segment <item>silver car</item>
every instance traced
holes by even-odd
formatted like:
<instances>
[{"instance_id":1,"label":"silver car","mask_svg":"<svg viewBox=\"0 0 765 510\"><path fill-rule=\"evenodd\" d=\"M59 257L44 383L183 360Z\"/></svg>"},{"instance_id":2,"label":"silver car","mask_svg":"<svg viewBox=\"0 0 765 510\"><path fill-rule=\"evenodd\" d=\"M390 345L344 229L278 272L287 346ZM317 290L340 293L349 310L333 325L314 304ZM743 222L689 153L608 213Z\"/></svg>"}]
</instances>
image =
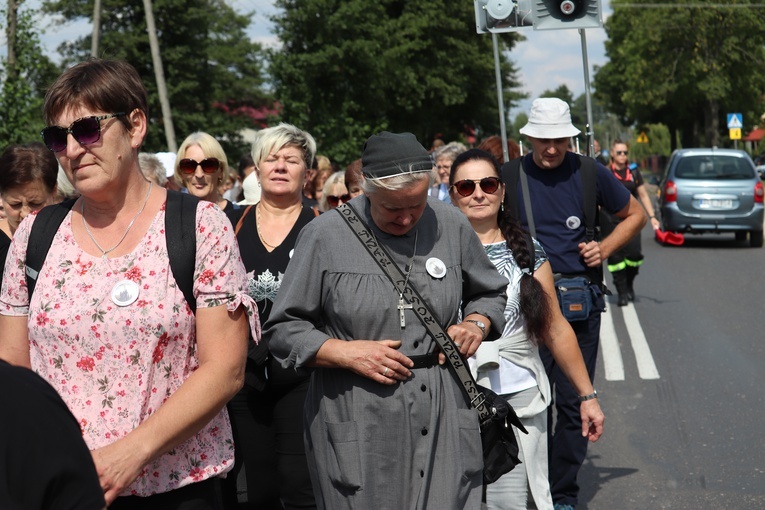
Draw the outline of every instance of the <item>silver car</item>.
<instances>
[{"instance_id":1,"label":"silver car","mask_svg":"<svg viewBox=\"0 0 765 510\"><path fill-rule=\"evenodd\" d=\"M685 233L735 233L736 240L745 240L748 234L751 247L763 247L763 201L765 189L752 161L746 152L738 150L693 148L674 151L668 162L666 171L660 184L660 197L659 201L662 226L665 231Z\"/></svg>"}]
</instances>

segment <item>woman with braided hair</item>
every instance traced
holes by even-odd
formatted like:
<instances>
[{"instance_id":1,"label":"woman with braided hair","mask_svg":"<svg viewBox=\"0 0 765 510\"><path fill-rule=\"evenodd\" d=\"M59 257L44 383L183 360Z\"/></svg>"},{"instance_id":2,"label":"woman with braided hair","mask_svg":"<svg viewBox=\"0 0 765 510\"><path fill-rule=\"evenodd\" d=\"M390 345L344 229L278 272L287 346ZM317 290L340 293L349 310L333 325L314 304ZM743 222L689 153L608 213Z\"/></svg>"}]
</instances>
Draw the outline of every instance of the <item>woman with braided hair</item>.
<instances>
[{"instance_id":1,"label":"woman with braided hair","mask_svg":"<svg viewBox=\"0 0 765 510\"><path fill-rule=\"evenodd\" d=\"M482 243L490 260L508 281L505 316L507 321L501 338L493 342L483 342L470 362L478 382L506 398L521 419L529 434L516 434L522 463L487 488L486 502L489 509L526 509L530 488L531 498L539 510L553 510L548 478L547 429L547 407L550 401L550 387L538 351L539 344L547 346L579 394L584 396L594 392L573 331L560 312L554 288L553 275L542 247L523 230L518 222L502 209L505 191L497 161L491 154L477 149L472 149L458 156L452 164L449 183L452 202L465 214ZM602 433L604 417L596 398L581 403L582 433L585 437L592 423L595 431L589 438L595 442Z\"/></svg>"}]
</instances>

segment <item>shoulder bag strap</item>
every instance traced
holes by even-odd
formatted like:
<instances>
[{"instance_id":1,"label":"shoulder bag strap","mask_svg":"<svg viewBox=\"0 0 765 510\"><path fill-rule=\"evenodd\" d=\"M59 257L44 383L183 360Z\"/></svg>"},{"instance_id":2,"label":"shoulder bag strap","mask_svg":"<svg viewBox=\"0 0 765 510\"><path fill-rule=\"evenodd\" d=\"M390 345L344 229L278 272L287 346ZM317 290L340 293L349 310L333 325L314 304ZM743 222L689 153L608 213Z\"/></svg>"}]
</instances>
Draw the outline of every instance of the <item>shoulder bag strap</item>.
<instances>
[{"instance_id":1,"label":"shoulder bag strap","mask_svg":"<svg viewBox=\"0 0 765 510\"><path fill-rule=\"evenodd\" d=\"M196 303L193 293L194 276L196 257L196 212L199 199L191 195L171 190L167 190L167 198L165 220L165 233L171 270L174 278L179 288L182 292L192 312L196 313Z\"/></svg>"},{"instance_id":2,"label":"shoulder bag strap","mask_svg":"<svg viewBox=\"0 0 765 510\"><path fill-rule=\"evenodd\" d=\"M54 237L63 221L74 205L77 199L70 199L58 204L47 206L38 212L30 232L27 248L25 264L25 271L28 294L30 303L35 288L38 275L46 258Z\"/></svg>"},{"instance_id":3,"label":"shoulder bag strap","mask_svg":"<svg viewBox=\"0 0 765 510\"><path fill-rule=\"evenodd\" d=\"M245 218L253 207L255 207L254 205L250 205L245 208L245 209L239 219L235 227L235 235L237 235L242 227L244 218Z\"/></svg>"},{"instance_id":4,"label":"shoulder bag strap","mask_svg":"<svg viewBox=\"0 0 765 510\"><path fill-rule=\"evenodd\" d=\"M413 309L431 336L436 340L449 363L449 368L454 377L460 382L460 386L469 405L477 410L482 423L491 418L493 413L486 404L484 396L480 391L465 361L461 356L453 341L444 330L434 316L428 305L417 291L410 284L404 285L406 279L398 266L393 262L384 246L378 243L367 226L360 218L353 207L348 202L335 209L369 252L383 271L391 280L396 290L406 298L408 303L413 304Z\"/></svg>"},{"instance_id":5,"label":"shoulder bag strap","mask_svg":"<svg viewBox=\"0 0 765 510\"><path fill-rule=\"evenodd\" d=\"M529 189L527 176L521 160L520 167L520 178L524 202L527 219L528 229L532 236L536 238L536 234Z\"/></svg>"}]
</instances>

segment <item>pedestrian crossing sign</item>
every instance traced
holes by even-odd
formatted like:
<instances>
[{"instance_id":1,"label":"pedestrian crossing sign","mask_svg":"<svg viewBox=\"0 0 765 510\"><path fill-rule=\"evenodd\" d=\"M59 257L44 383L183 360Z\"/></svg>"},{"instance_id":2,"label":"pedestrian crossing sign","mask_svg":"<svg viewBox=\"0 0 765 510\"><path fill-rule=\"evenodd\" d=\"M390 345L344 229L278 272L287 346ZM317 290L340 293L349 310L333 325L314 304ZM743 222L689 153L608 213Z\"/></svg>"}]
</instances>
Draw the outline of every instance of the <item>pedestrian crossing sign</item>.
<instances>
[{"instance_id":1,"label":"pedestrian crossing sign","mask_svg":"<svg viewBox=\"0 0 765 510\"><path fill-rule=\"evenodd\" d=\"M732 130L733 129L743 129L742 113L728 113L727 116L727 127Z\"/></svg>"}]
</instances>

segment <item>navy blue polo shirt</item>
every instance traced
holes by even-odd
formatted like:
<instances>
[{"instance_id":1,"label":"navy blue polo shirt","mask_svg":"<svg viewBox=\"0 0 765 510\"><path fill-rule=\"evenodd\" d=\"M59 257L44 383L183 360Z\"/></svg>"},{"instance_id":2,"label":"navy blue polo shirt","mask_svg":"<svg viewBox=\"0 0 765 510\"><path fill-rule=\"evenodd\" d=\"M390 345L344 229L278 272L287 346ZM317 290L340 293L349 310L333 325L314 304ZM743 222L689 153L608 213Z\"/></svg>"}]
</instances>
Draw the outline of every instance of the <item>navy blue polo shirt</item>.
<instances>
[{"instance_id":1,"label":"navy blue polo shirt","mask_svg":"<svg viewBox=\"0 0 765 510\"><path fill-rule=\"evenodd\" d=\"M523 157L523 166L527 174L537 239L543 247L550 260L552 271L556 273L573 274L585 272L587 268L579 252L578 244L585 241L582 182L579 172L579 159L574 153L568 152L561 166L555 169L544 169L536 166L531 153ZM630 200L630 193L612 174L609 169L597 162L596 166L597 204L613 214L625 209ZM528 227L520 180L518 190L519 213L522 225Z\"/></svg>"}]
</instances>

